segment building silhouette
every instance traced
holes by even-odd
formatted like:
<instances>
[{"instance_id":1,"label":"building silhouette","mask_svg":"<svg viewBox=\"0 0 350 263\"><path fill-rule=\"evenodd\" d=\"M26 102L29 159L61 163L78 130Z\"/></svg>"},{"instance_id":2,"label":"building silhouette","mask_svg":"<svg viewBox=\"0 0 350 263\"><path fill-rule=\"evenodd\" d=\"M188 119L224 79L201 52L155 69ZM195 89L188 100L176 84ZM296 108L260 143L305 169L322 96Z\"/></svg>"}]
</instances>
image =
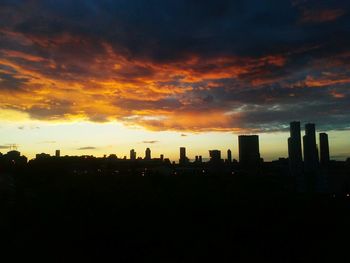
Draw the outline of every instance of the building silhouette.
<instances>
[{"instance_id":1,"label":"building silhouette","mask_svg":"<svg viewBox=\"0 0 350 263\"><path fill-rule=\"evenodd\" d=\"M56 150L55 153L55 157L60 157L60 150Z\"/></svg>"},{"instance_id":2,"label":"building silhouette","mask_svg":"<svg viewBox=\"0 0 350 263\"><path fill-rule=\"evenodd\" d=\"M20 164L26 164L27 162L27 157L23 156L20 155L22 154L18 151L16 150L11 150L2 156L4 159L13 165Z\"/></svg>"},{"instance_id":3,"label":"building silhouette","mask_svg":"<svg viewBox=\"0 0 350 263\"><path fill-rule=\"evenodd\" d=\"M291 175L296 176L301 175L302 173L303 168L302 155L301 134L300 122L291 122L290 125L290 136L288 139L288 146L289 166Z\"/></svg>"},{"instance_id":4,"label":"building silhouette","mask_svg":"<svg viewBox=\"0 0 350 263\"><path fill-rule=\"evenodd\" d=\"M329 145L328 134L326 133L321 133L319 134L320 152L320 163L322 166L326 166L328 165L330 160Z\"/></svg>"},{"instance_id":5,"label":"building silhouette","mask_svg":"<svg viewBox=\"0 0 350 263\"><path fill-rule=\"evenodd\" d=\"M227 160L230 164L232 161L232 153L230 149L228 149L227 152Z\"/></svg>"},{"instance_id":6,"label":"building silhouette","mask_svg":"<svg viewBox=\"0 0 350 263\"><path fill-rule=\"evenodd\" d=\"M130 160L136 160L136 153L134 149L130 150Z\"/></svg>"},{"instance_id":7,"label":"building silhouette","mask_svg":"<svg viewBox=\"0 0 350 263\"><path fill-rule=\"evenodd\" d=\"M241 135L238 137L239 143L239 161L242 166L249 167L255 167L259 166L260 162L259 140L259 136L257 135Z\"/></svg>"},{"instance_id":8,"label":"building silhouette","mask_svg":"<svg viewBox=\"0 0 350 263\"><path fill-rule=\"evenodd\" d=\"M184 147L180 147L180 156L179 163L181 164L185 164L189 162L189 160L186 155L186 148Z\"/></svg>"},{"instance_id":9,"label":"building silhouette","mask_svg":"<svg viewBox=\"0 0 350 263\"><path fill-rule=\"evenodd\" d=\"M50 154L42 153L38 154L36 154L36 159L42 159L40 160L45 159L49 159L51 157Z\"/></svg>"},{"instance_id":10,"label":"building silhouette","mask_svg":"<svg viewBox=\"0 0 350 263\"><path fill-rule=\"evenodd\" d=\"M313 173L317 171L319 161L318 158L318 153L316 141L316 133L315 124L311 123L309 123L305 125L305 134L303 138L304 154L304 164L305 172L309 173Z\"/></svg>"},{"instance_id":11,"label":"building silhouette","mask_svg":"<svg viewBox=\"0 0 350 263\"><path fill-rule=\"evenodd\" d=\"M151 152L150 148L147 148L145 151L145 160L151 160Z\"/></svg>"},{"instance_id":12,"label":"building silhouette","mask_svg":"<svg viewBox=\"0 0 350 263\"><path fill-rule=\"evenodd\" d=\"M202 163L202 156L195 156L195 163Z\"/></svg>"},{"instance_id":13,"label":"building silhouette","mask_svg":"<svg viewBox=\"0 0 350 263\"><path fill-rule=\"evenodd\" d=\"M219 150L211 150L209 151L210 161L212 162L216 162L216 163L221 161L221 151Z\"/></svg>"}]
</instances>

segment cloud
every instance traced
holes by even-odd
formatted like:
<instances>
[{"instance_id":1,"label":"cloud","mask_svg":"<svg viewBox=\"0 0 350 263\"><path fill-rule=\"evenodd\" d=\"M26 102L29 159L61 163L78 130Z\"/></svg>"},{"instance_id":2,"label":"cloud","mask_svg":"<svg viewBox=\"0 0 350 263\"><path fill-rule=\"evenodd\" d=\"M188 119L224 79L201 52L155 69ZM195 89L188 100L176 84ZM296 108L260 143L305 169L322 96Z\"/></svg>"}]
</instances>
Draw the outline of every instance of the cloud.
<instances>
[{"instance_id":1,"label":"cloud","mask_svg":"<svg viewBox=\"0 0 350 263\"><path fill-rule=\"evenodd\" d=\"M259 0L237 1L162 1L74 1L62 0L54 4L46 1L7 1L0 3L0 109L9 109L26 113L33 119L48 121L67 121L81 119L97 122L117 121L129 125L139 125L151 130L202 131L254 131L267 132L285 129L285 124L292 120L316 120L324 129L343 129L348 127L350 97L348 89L350 77L349 28L350 22L348 1L328 1L304 0L263 2Z\"/></svg>"},{"instance_id":2,"label":"cloud","mask_svg":"<svg viewBox=\"0 0 350 263\"><path fill-rule=\"evenodd\" d=\"M150 140L148 141L144 141L141 143L148 144L154 144L160 142L156 140Z\"/></svg>"},{"instance_id":3,"label":"cloud","mask_svg":"<svg viewBox=\"0 0 350 263\"><path fill-rule=\"evenodd\" d=\"M91 146L87 146L85 147L81 147L76 150L95 150L98 148L96 147Z\"/></svg>"},{"instance_id":4,"label":"cloud","mask_svg":"<svg viewBox=\"0 0 350 263\"><path fill-rule=\"evenodd\" d=\"M12 148L8 145L0 145L0 149L9 149Z\"/></svg>"},{"instance_id":5,"label":"cloud","mask_svg":"<svg viewBox=\"0 0 350 263\"><path fill-rule=\"evenodd\" d=\"M18 129L21 130L29 129L33 130L36 129L40 129L40 127L36 126L28 126L30 127L23 126L19 126Z\"/></svg>"},{"instance_id":6,"label":"cloud","mask_svg":"<svg viewBox=\"0 0 350 263\"><path fill-rule=\"evenodd\" d=\"M300 23L320 23L333 21L339 18L344 15L347 11L340 9L336 9L330 10L324 9L326 10L304 10L302 16Z\"/></svg>"}]
</instances>

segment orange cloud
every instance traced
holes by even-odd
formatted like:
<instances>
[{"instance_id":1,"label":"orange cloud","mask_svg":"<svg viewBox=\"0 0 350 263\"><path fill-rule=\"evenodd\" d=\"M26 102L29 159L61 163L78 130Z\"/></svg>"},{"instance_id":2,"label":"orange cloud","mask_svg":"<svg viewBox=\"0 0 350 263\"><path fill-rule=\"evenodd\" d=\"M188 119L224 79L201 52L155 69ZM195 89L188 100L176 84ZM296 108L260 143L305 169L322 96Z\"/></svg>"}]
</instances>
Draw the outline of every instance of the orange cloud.
<instances>
[{"instance_id":1,"label":"orange cloud","mask_svg":"<svg viewBox=\"0 0 350 263\"><path fill-rule=\"evenodd\" d=\"M205 83L202 90L216 89L220 86L214 80L227 79L239 79L242 75L265 70L264 67L282 67L286 62L286 58L281 55L274 55L255 58L230 56L205 59L193 55L181 62L172 62L165 64L156 63L148 61L130 59L118 53L108 43L102 43L103 51L84 61L77 60L73 57L66 59L62 62L16 51L2 50L4 58L0 59L0 65L4 65L14 71L13 78L26 78L19 90L1 89L0 107L19 110L28 113L32 118L48 120L62 120L87 119L98 122L118 120L130 125L139 125L154 130L220 130L225 131L237 129L231 126L237 116L225 114L227 110L223 107L195 109L193 105L204 103L199 99L189 95L199 83ZM48 41L41 41L40 44L55 48L71 39L67 36L60 40ZM274 81L268 80L251 79L255 86L261 85Z\"/></svg>"},{"instance_id":2,"label":"orange cloud","mask_svg":"<svg viewBox=\"0 0 350 263\"><path fill-rule=\"evenodd\" d=\"M345 84L350 83L350 78L348 77L343 77L337 76L337 78L336 79L328 78L315 78L311 76L307 76L306 80L305 81L306 86L311 87L323 87L328 86L341 84Z\"/></svg>"},{"instance_id":3,"label":"orange cloud","mask_svg":"<svg viewBox=\"0 0 350 263\"><path fill-rule=\"evenodd\" d=\"M173 112L167 115L163 116L155 116L154 118L138 116L134 116L132 120L132 124L137 124L147 128L151 130L159 131L160 130L170 130L205 131L241 131L241 129L232 127L232 122L235 118L239 119L239 114L228 114L222 111L208 111L204 112Z\"/></svg>"},{"instance_id":4,"label":"orange cloud","mask_svg":"<svg viewBox=\"0 0 350 263\"><path fill-rule=\"evenodd\" d=\"M342 93L332 90L330 93L334 98L340 99L345 98L345 95Z\"/></svg>"},{"instance_id":5,"label":"orange cloud","mask_svg":"<svg viewBox=\"0 0 350 263\"><path fill-rule=\"evenodd\" d=\"M39 56L35 56L30 54L27 54L23 52L11 50L2 50L1 52L4 54L1 54L10 58L18 58L26 60L33 62L41 62L46 61L46 59Z\"/></svg>"},{"instance_id":6,"label":"orange cloud","mask_svg":"<svg viewBox=\"0 0 350 263\"><path fill-rule=\"evenodd\" d=\"M333 21L339 18L344 15L347 11L340 9L326 9L320 10L314 9L316 10L310 9L303 9L302 12L302 16L300 20L300 23L320 23Z\"/></svg>"},{"instance_id":7,"label":"orange cloud","mask_svg":"<svg viewBox=\"0 0 350 263\"><path fill-rule=\"evenodd\" d=\"M225 102L225 98L217 102L207 94L223 88L233 91L250 87L255 89L283 82L287 76L275 74L278 70L282 69L288 64L288 53L265 55L259 57L226 55L204 58L194 54L189 54L180 61L170 61L166 63L157 62L141 58L137 59L129 56L106 42L94 46L94 39L85 39L65 33L49 38L27 35L6 33L8 37L17 39L26 38L26 45L45 47L40 54L8 49L0 49L2 55L0 59L0 73L10 80L0 81L0 108L11 109L27 113L31 118L55 121L60 120L86 119L97 122L119 121L131 125L139 125L152 130L178 130L201 131L207 130L240 131L239 124L243 118L240 113L228 114L236 105ZM337 79L328 78L316 79L308 77L305 82L308 87L318 87L348 83L349 78ZM272 95L265 95L263 101L274 101ZM224 85L225 80L229 83Z\"/></svg>"}]
</instances>

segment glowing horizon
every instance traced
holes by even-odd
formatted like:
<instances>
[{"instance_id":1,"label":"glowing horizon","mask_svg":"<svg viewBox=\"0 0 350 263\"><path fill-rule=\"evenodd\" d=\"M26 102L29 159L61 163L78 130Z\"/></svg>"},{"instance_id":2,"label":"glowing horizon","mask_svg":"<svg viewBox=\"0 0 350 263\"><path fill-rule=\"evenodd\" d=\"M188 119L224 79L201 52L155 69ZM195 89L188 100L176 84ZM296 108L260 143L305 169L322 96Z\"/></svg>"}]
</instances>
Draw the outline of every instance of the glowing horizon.
<instances>
[{"instance_id":1,"label":"glowing horizon","mask_svg":"<svg viewBox=\"0 0 350 263\"><path fill-rule=\"evenodd\" d=\"M143 156L147 141L158 141L150 144L154 155L164 154L172 160L178 160L178 147L187 146L190 156L199 155L207 156L210 149L220 149L225 157L226 149L231 149L237 159L237 134L253 133L260 135L261 154L266 161L287 156L288 123L295 120L315 123L319 131L326 131L330 134L331 153L335 159L343 159L350 154L348 135L350 128L350 85L349 48L349 5L342 0L326 4L313 0L302 1L296 0L262 4L259 0L202 2L142 1L21 1L5 1L0 4L0 149L5 152L9 143L17 143L21 151L31 157L40 152L53 153L56 148L69 155L82 153L79 148L89 149L88 154L100 155L114 153L120 156L126 156L132 147Z\"/></svg>"},{"instance_id":2,"label":"glowing horizon","mask_svg":"<svg viewBox=\"0 0 350 263\"><path fill-rule=\"evenodd\" d=\"M16 144L19 151L32 160L39 153L55 154L55 150L60 150L62 156L67 155L75 156L92 155L99 157L106 155L115 154L120 158L129 157L129 150L135 149L138 157L144 157L146 148L152 149L152 158L158 158L161 154L173 161L179 161L179 147L186 147L188 157L193 160L196 155L202 155L204 159L209 157L209 150L217 149L221 150L224 160L228 149L232 150L233 158L238 159L238 136L242 133L224 132L199 132L149 131L139 127L129 127L116 123L97 124L83 121L67 123L50 123L38 121L1 123L0 137L8 140L1 146L0 152L7 153L11 144ZM259 134L261 156L265 161L269 161L288 157L287 139L290 131ZM338 160L344 160L350 156L350 142L344 143L344 139L347 135L347 131L334 131L329 132L331 159Z\"/></svg>"}]
</instances>

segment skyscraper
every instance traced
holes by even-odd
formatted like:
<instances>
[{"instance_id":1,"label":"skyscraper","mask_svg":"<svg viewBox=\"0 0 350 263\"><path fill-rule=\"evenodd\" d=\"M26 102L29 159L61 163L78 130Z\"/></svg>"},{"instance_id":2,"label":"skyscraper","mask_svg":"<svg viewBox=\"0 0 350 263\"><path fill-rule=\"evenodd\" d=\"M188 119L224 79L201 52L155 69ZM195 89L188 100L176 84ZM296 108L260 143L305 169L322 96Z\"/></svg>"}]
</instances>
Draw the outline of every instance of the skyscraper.
<instances>
[{"instance_id":1,"label":"skyscraper","mask_svg":"<svg viewBox=\"0 0 350 263\"><path fill-rule=\"evenodd\" d=\"M251 167L255 167L259 166L260 162L259 141L259 136L257 135L241 135L238 137L239 143L239 161L242 166Z\"/></svg>"},{"instance_id":2,"label":"skyscraper","mask_svg":"<svg viewBox=\"0 0 350 263\"><path fill-rule=\"evenodd\" d=\"M147 148L145 152L145 160L151 160L151 152L150 148Z\"/></svg>"},{"instance_id":3,"label":"skyscraper","mask_svg":"<svg viewBox=\"0 0 350 263\"><path fill-rule=\"evenodd\" d=\"M301 139L301 135L300 122L291 122L290 125L290 136L288 139L288 151L289 159L290 173L295 176L297 175L301 175L302 171L302 154Z\"/></svg>"},{"instance_id":4,"label":"skyscraper","mask_svg":"<svg viewBox=\"0 0 350 263\"><path fill-rule=\"evenodd\" d=\"M130 160L136 160L136 153L134 149L130 150Z\"/></svg>"},{"instance_id":5,"label":"skyscraper","mask_svg":"<svg viewBox=\"0 0 350 263\"><path fill-rule=\"evenodd\" d=\"M60 150L56 150L55 155L56 157L60 157Z\"/></svg>"},{"instance_id":6,"label":"skyscraper","mask_svg":"<svg viewBox=\"0 0 350 263\"><path fill-rule=\"evenodd\" d=\"M220 162L221 160L221 151L219 150L210 150L209 153L210 157L210 161L213 162Z\"/></svg>"},{"instance_id":7,"label":"skyscraper","mask_svg":"<svg viewBox=\"0 0 350 263\"><path fill-rule=\"evenodd\" d=\"M186 148L184 147L180 147L180 157L179 162L180 164L184 164L188 163L189 160L188 159L186 155Z\"/></svg>"},{"instance_id":8,"label":"skyscraper","mask_svg":"<svg viewBox=\"0 0 350 263\"><path fill-rule=\"evenodd\" d=\"M315 172L317 170L318 164L318 153L316 141L316 135L315 124L311 123L309 123L305 125L305 134L303 138L304 152L304 167L306 172L311 173Z\"/></svg>"},{"instance_id":9,"label":"skyscraper","mask_svg":"<svg viewBox=\"0 0 350 263\"><path fill-rule=\"evenodd\" d=\"M227 152L227 159L230 164L232 161L232 153L230 149L228 149Z\"/></svg>"},{"instance_id":10,"label":"skyscraper","mask_svg":"<svg viewBox=\"0 0 350 263\"><path fill-rule=\"evenodd\" d=\"M320 161L321 165L325 166L328 165L328 164L330 160L329 145L328 134L326 133L321 133L319 134L320 152Z\"/></svg>"}]
</instances>

